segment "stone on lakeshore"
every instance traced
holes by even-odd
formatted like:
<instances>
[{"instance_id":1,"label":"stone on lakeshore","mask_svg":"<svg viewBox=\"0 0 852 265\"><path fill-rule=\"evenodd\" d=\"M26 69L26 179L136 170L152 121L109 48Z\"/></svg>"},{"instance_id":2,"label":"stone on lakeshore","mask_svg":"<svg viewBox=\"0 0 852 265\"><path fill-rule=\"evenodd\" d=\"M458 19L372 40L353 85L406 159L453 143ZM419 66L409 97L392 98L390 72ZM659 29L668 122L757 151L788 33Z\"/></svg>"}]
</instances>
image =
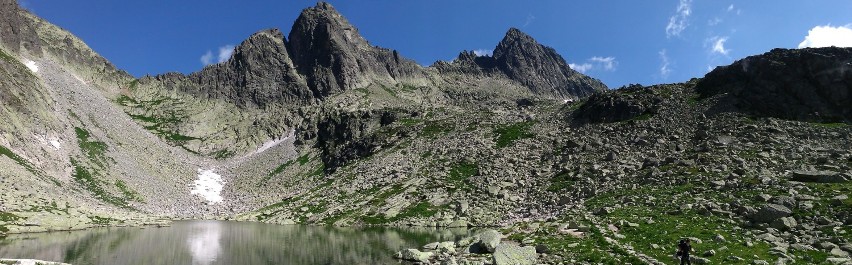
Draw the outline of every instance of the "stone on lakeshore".
<instances>
[{"instance_id":1,"label":"stone on lakeshore","mask_svg":"<svg viewBox=\"0 0 852 265\"><path fill-rule=\"evenodd\" d=\"M493 255L493 260L495 265L532 265L536 264L538 256L537 256L535 247L529 246L523 247L510 243L505 243L497 246Z\"/></svg>"},{"instance_id":2,"label":"stone on lakeshore","mask_svg":"<svg viewBox=\"0 0 852 265\"><path fill-rule=\"evenodd\" d=\"M404 260L421 262L425 263L428 262L431 257L434 256L434 252L422 252L416 249L405 249L398 252L394 256L395 258Z\"/></svg>"}]
</instances>

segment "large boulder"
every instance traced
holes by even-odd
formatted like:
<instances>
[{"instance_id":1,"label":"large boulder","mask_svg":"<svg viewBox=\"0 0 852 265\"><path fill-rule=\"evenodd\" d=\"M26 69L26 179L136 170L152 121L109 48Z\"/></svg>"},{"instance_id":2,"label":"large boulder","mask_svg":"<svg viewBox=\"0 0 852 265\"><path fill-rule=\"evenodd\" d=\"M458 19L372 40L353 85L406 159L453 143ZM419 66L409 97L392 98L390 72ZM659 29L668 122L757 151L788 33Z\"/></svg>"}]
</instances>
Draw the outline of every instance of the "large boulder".
<instances>
[{"instance_id":1,"label":"large boulder","mask_svg":"<svg viewBox=\"0 0 852 265\"><path fill-rule=\"evenodd\" d=\"M771 223L779 219L790 216L793 213L790 209L782 205L774 204L766 204L756 213L752 216L752 220L757 222L764 223Z\"/></svg>"},{"instance_id":2,"label":"large boulder","mask_svg":"<svg viewBox=\"0 0 852 265\"><path fill-rule=\"evenodd\" d=\"M493 255L493 261L495 265L534 265L537 261L537 255L535 247L531 246L522 247L511 243L505 243L497 246Z\"/></svg>"},{"instance_id":3,"label":"large boulder","mask_svg":"<svg viewBox=\"0 0 852 265\"><path fill-rule=\"evenodd\" d=\"M501 233L495 230L489 229L484 231L478 235L479 241L475 244L477 248L486 252L491 253L495 252L496 248L500 243L503 237Z\"/></svg>"},{"instance_id":4,"label":"large boulder","mask_svg":"<svg viewBox=\"0 0 852 265\"><path fill-rule=\"evenodd\" d=\"M829 183L842 183L848 181L843 175L837 172L829 171L793 171L791 180L795 181L804 182Z\"/></svg>"},{"instance_id":5,"label":"large boulder","mask_svg":"<svg viewBox=\"0 0 852 265\"><path fill-rule=\"evenodd\" d=\"M697 92L703 97L711 97L717 95L725 95L720 107L732 105L741 111L755 115L816 122L852 122L852 67L848 66L852 58L852 48L827 47L823 48L789 49L774 49L767 53L741 59L728 66L718 67L706 75L696 86Z\"/></svg>"},{"instance_id":6,"label":"large boulder","mask_svg":"<svg viewBox=\"0 0 852 265\"><path fill-rule=\"evenodd\" d=\"M430 258L434 256L434 252L422 252L416 249L405 249L396 253L394 257L400 259L410 261L415 261L424 263L428 262Z\"/></svg>"}]
</instances>

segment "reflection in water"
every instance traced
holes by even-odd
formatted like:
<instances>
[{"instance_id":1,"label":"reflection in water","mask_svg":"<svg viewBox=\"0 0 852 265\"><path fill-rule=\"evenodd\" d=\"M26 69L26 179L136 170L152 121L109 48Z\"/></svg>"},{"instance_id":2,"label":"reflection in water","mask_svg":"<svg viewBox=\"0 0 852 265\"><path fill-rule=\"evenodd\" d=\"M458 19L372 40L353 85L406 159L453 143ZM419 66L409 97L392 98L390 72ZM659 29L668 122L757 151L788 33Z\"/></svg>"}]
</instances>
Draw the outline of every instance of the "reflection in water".
<instances>
[{"instance_id":1,"label":"reflection in water","mask_svg":"<svg viewBox=\"0 0 852 265\"><path fill-rule=\"evenodd\" d=\"M193 223L190 227L190 233L187 243L192 255L192 265L210 265L215 261L221 250L220 242L222 222L210 221L199 221L201 222Z\"/></svg>"},{"instance_id":2,"label":"reflection in water","mask_svg":"<svg viewBox=\"0 0 852 265\"><path fill-rule=\"evenodd\" d=\"M14 235L0 241L0 258L32 258L65 262L77 265L113 264L122 265L150 265L197 264L201 265L230 264L398 264L390 257L394 252L403 248L418 247L430 242L455 240L469 233L465 230L363 228L339 228L293 225L287 226L252 223L216 221L187 221L174 223L172 227L158 228L103 228L80 231Z\"/></svg>"}]
</instances>

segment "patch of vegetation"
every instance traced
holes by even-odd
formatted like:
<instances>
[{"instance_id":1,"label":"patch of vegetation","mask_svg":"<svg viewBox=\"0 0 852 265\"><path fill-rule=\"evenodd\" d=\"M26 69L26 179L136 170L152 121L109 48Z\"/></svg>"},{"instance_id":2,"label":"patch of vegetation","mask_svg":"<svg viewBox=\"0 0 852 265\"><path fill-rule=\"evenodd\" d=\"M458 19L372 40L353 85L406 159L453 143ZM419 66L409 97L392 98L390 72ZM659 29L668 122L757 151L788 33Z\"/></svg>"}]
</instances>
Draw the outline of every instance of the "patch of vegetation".
<instances>
[{"instance_id":1,"label":"patch of vegetation","mask_svg":"<svg viewBox=\"0 0 852 265\"><path fill-rule=\"evenodd\" d=\"M699 94L692 94L694 95L690 95L687 99L687 104L691 106L695 106L699 104L702 99Z\"/></svg>"},{"instance_id":2,"label":"patch of vegetation","mask_svg":"<svg viewBox=\"0 0 852 265\"><path fill-rule=\"evenodd\" d=\"M136 87L137 89L139 83L139 79L133 79L129 84L129 89L132 91L136 90Z\"/></svg>"},{"instance_id":3,"label":"patch of vegetation","mask_svg":"<svg viewBox=\"0 0 852 265\"><path fill-rule=\"evenodd\" d=\"M427 201L422 202L418 203L412 207L410 207L401 212L396 216L392 219L400 220L408 218L417 217L429 217L433 216L445 208L445 207L433 205Z\"/></svg>"},{"instance_id":4,"label":"patch of vegetation","mask_svg":"<svg viewBox=\"0 0 852 265\"><path fill-rule=\"evenodd\" d=\"M550 179L550 183L546 190L552 192L556 192L561 191L569 187L574 185L575 180L571 179L566 172L563 172L559 174Z\"/></svg>"},{"instance_id":5,"label":"patch of vegetation","mask_svg":"<svg viewBox=\"0 0 852 265\"><path fill-rule=\"evenodd\" d=\"M332 225L342 219L350 216L356 212L356 209L351 209L339 214L330 216L323 220L322 222L328 225Z\"/></svg>"},{"instance_id":6,"label":"patch of vegetation","mask_svg":"<svg viewBox=\"0 0 852 265\"><path fill-rule=\"evenodd\" d=\"M211 153L208 155L217 159L226 159L234 156L235 154L235 152L226 149L222 149Z\"/></svg>"},{"instance_id":7,"label":"patch of vegetation","mask_svg":"<svg viewBox=\"0 0 852 265\"><path fill-rule=\"evenodd\" d=\"M9 63L20 63L14 57L6 53L4 50L0 49L0 58Z\"/></svg>"},{"instance_id":8,"label":"patch of vegetation","mask_svg":"<svg viewBox=\"0 0 852 265\"><path fill-rule=\"evenodd\" d=\"M96 171L90 171L72 158L71 163L74 170L72 174L72 178L90 192L98 199L107 203L126 209L134 209L129 206L125 198L114 196L102 187L103 181L96 178Z\"/></svg>"},{"instance_id":9,"label":"patch of vegetation","mask_svg":"<svg viewBox=\"0 0 852 265\"><path fill-rule=\"evenodd\" d=\"M121 180L116 180L115 185L123 195L125 199L139 202L143 202L141 195L127 186L125 182Z\"/></svg>"},{"instance_id":10,"label":"patch of vegetation","mask_svg":"<svg viewBox=\"0 0 852 265\"><path fill-rule=\"evenodd\" d=\"M455 129L454 125L445 122L439 121L426 121L425 125L420 134L421 136L429 138L433 138L439 135L450 132Z\"/></svg>"},{"instance_id":11,"label":"patch of vegetation","mask_svg":"<svg viewBox=\"0 0 852 265\"><path fill-rule=\"evenodd\" d=\"M498 136L496 142L496 147L499 148L507 147L516 141L521 139L532 138L536 135L529 132L530 127L536 123L535 121L528 121L526 122L521 122L517 123L507 126L495 129L494 131Z\"/></svg>"},{"instance_id":12,"label":"patch of vegetation","mask_svg":"<svg viewBox=\"0 0 852 265\"><path fill-rule=\"evenodd\" d=\"M92 162L102 167L102 168L107 166L108 159L105 154L107 147L105 143L97 141L90 141L91 134L84 129L75 126L75 131L80 149L87 158Z\"/></svg>"},{"instance_id":13,"label":"patch of vegetation","mask_svg":"<svg viewBox=\"0 0 852 265\"><path fill-rule=\"evenodd\" d=\"M404 187L400 184L395 184L388 189L379 194L375 196L370 200L369 204L377 207L384 204L385 200L400 193L404 191ZM379 189L379 187L375 187L365 192L368 194L372 194L376 193Z\"/></svg>"},{"instance_id":14,"label":"patch of vegetation","mask_svg":"<svg viewBox=\"0 0 852 265\"><path fill-rule=\"evenodd\" d=\"M382 85L382 89L389 93L390 95L394 97L398 97L397 91L396 91L389 87Z\"/></svg>"},{"instance_id":15,"label":"patch of vegetation","mask_svg":"<svg viewBox=\"0 0 852 265\"><path fill-rule=\"evenodd\" d=\"M5 212L0 211L0 221L5 222L14 222L23 219L23 218L17 215L11 213Z\"/></svg>"},{"instance_id":16,"label":"patch of vegetation","mask_svg":"<svg viewBox=\"0 0 852 265\"><path fill-rule=\"evenodd\" d=\"M32 212L38 212L63 213L68 214L68 209L70 208L66 202L65 208L59 208L57 203L55 202L57 201L50 201L52 202L48 203L45 201L39 203L34 205L30 205L29 209L25 211Z\"/></svg>"},{"instance_id":17,"label":"patch of vegetation","mask_svg":"<svg viewBox=\"0 0 852 265\"><path fill-rule=\"evenodd\" d=\"M461 189L469 192L471 186L469 180L470 177L474 176L479 174L479 168L477 164L465 162L462 162L455 165L450 169L446 182L454 186L455 187L449 190L454 191L457 189Z\"/></svg>"},{"instance_id":18,"label":"patch of vegetation","mask_svg":"<svg viewBox=\"0 0 852 265\"><path fill-rule=\"evenodd\" d=\"M430 217L445 209L448 206L437 206L433 205L427 201L423 201L405 209L395 216L389 218L380 214L366 215L361 217L361 221L366 224L377 225L386 224L409 218L426 217Z\"/></svg>"},{"instance_id":19,"label":"patch of vegetation","mask_svg":"<svg viewBox=\"0 0 852 265\"><path fill-rule=\"evenodd\" d=\"M46 175L35 167L35 166L28 161L19 156L13 152L9 149L1 145L0 146L0 155L5 156L11 159L31 173L36 176L43 180L52 182L54 185L61 186L61 184L55 177Z\"/></svg>"},{"instance_id":20,"label":"patch of vegetation","mask_svg":"<svg viewBox=\"0 0 852 265\"><path fill-rule=\"evenodd\" d=\"M130 97L125 95L121 95L116 99L116 103L117 103L123 106L137 105L138 103L136 100Z\"/></svg>"},{"instance_id":21,"label":"patch of vegetation","mask_svg":"<svg viewBox=\"0 0 852 265\"><path fill-rule=\"evenodd\" d=\"M307 214L309 213L313 215L321 213L326 211L327 209L327 205L328 203L323 201L315 204L306 204L298 208L299 212L303 208L307 208L307 210L302 212L302 214L299 218L299 223L303 223L302 224L306 223L307 219L308 219Z\"/></svg>"},{"instance_id":22,"label":"patch of vegetation","mask_svg":"<svg viewBox=\"0 0 852 265\"><path fill-rule=\"evenodd\" d=\"M123 223L124 222L117 219L116 219L108 217L94 216L90 216L89 218L91 219L93 224L100 225L108 225L112 224Z\"/></svg>"},{"instance_id":23,"label":"patch of vegetation","mask_svg":"<svg viewBox=\"0 0 852 265\"><path fill-rule=\"evenodd\" d=\"M416 125L422 122L424 120L413 118L403 118L398 121L401 125L407 126L411 126Z\"/></svg>"},{"instance_id":24,"label":"patch of vegetation","mask_svg":"<svg viewBox=\"0 0 852 265\"><path fill-rule=\"evenodd\" d=\"M308 154L305 154L296 159L300 166L304 166L306 164L310 161L310 158Z\"/></svg>"},{"instance_id":25,"label":"patch of vegetation","mask_svg":"<svg viewBox=\"0 0 852 265\"><path fill-rule=\"evenodd\" d=\"M648 112L646 112L627 121L643 121L651 119L653 116L653 114Z\"/></svg>"},{"instance_id":26,"label":"patch of vegetation","mask_svg":"<svg viewBox=\"0 0 852 265\"><path fill-rule=\"evenodd\" d=\"M256 221L262 221L267 219L272 216L273 216L282 211L284 211L285 206L289 206L292 201L289 197L277 203L269 205L257 210L260 214L256 216Z\"/></svg>"}]
</instances>

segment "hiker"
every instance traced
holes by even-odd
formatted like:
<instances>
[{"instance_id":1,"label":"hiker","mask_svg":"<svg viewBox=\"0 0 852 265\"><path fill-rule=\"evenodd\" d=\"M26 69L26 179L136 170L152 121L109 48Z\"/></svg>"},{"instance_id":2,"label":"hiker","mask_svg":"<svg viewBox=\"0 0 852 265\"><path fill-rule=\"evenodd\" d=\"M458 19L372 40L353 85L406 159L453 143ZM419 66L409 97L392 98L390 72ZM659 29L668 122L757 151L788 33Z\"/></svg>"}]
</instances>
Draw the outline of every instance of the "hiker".
<instances>
[{"instance_id":1,"label":"hiker","mask_svg":"<svg viewBox=\"0 0 852 265\"><path fill-rule=\"evenodd\" d=\"M684 239L679 242L679 243L677 247L678 248L678 252L677 253L680 258L681 262L679 263L682 265L687 264L691 265L690 257L690 253L692 250L691 244L690 243L690 239Z\"/></svg>"}]
</instances>

